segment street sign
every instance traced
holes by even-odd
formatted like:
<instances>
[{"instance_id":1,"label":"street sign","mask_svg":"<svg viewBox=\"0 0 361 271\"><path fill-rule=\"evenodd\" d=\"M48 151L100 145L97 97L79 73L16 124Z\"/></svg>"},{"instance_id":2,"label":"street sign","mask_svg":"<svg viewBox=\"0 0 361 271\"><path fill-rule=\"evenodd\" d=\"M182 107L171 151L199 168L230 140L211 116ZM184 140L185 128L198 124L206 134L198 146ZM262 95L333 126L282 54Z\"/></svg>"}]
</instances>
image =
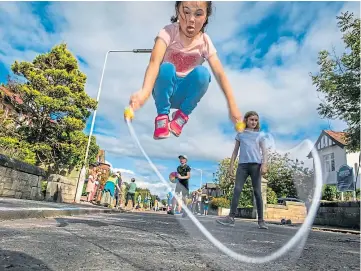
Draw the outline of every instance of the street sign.
<instances>
[{"instance_id":1,"label":"street sign","mask_svg":"<svg viewBox=\"0 0 361 271\"><path fill-rule=\"evenodd\" d=\"M337 173L337 189L339 192L354 191L354 182L353 169L347 165L342 165Z\"/></svg>"}]
</instances>

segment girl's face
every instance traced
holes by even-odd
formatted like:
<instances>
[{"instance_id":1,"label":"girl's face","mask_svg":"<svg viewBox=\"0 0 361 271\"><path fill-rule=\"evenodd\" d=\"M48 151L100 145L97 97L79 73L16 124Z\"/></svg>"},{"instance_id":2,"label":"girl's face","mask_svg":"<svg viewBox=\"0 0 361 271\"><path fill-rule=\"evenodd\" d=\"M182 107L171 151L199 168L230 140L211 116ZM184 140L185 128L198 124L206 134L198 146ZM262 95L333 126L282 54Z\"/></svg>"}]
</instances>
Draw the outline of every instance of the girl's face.
<instances>
[{"instance_id":1,"label":"girl's face","mask_svg":"<svg viewBox=\"0 0 361 271\"><path fill-rule=\"evenodd\" d=\"M255 129L257 125L259 120L258 121L258 116L254 115L250 116L247 119L247 123L246 123L248 128L253 129Z\"/></svg>"},{"instance_id":2,"label":"girl's face","mask_svg":"<svg viewBox=\"0 0 361 271\"><path fill-rule=\"evenodd\" d=\"M178 15L180 27L184 35L189 38L195 37L199 33L203 26L207 18L207 3L204 1L183 1L179 6L178 10L179 16Z\"/></svg>"}]
</instances>

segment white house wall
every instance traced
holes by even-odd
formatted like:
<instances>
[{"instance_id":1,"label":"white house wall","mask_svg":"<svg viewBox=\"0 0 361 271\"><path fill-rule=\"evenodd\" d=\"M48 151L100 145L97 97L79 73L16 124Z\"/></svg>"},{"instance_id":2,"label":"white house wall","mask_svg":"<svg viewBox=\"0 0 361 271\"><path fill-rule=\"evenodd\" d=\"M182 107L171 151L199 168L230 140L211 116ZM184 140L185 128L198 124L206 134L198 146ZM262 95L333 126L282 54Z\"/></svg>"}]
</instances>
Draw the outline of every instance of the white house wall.
<instances>
[{"instance_id":1,"label":"white house wall","mask_svg":"<svg viewBox=\"0 0 361 271\"><path fill-rule=\"evenodd\" d=\"M337 184L337 172L341 165L343 165L347 163L345 150L340 147L337 145L333 145L320 150L318 150L318 152L320 159L322 167L322 172L324 184ZM335 171L331 172L326 172L325 167L324 159L324 155L330 154L334 152L335 167Z\"/></svg>"}]
</instances>

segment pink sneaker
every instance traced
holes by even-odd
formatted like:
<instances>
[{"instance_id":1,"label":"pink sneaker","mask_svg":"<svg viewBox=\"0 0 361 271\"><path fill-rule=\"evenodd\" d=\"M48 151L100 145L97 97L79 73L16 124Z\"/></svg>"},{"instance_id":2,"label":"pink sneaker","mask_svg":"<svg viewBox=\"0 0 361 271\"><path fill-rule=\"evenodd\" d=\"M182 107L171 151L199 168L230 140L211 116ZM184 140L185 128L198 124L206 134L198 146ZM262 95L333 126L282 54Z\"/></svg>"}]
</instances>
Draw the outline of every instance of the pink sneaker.
<instances>
[{"instance_id":1,"label":"pink sneaker","mask_svg":"<svg viewBox=\"0 0 361 271\"><path fill-rule=\"evenodd\" d=\"M168 130L169 123L169 119L168 115L158 115L155 119L155 129L154 133L153 138L157 140L157 139L161 139L168 138L170 135L169 128Z\"/></svg>"},{"instance_id":2,"label":"pink sneaker","mask_svg":"<svg viewBox=\"0 0 361 271\"><path fill-rule=\"evenodd\" d=\"M189 117L182 112L181 110L178 110L172 114L172 116L173 120L171 121L169 125L169 129L174 135L178 137L181 133L184 125L188 122Z\"/></svg>"}]
</instances>

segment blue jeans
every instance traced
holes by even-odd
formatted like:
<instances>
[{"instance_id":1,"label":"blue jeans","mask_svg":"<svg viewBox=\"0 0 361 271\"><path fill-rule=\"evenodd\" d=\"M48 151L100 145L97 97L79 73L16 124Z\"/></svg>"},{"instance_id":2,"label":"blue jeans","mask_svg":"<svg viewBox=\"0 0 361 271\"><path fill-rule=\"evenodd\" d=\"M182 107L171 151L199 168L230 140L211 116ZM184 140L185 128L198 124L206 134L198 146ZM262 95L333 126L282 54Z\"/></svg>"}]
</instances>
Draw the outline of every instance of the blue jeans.
<instances>
[{"instance_id":1,"label":"blue jeans","mask_svg":"<svg viewBox=\"0 0 361 271\"><path fill-rule=\"evenodd\" d=\"M206 92L208 88L211 78L210 74L207 68L200 66L195 67L186 77L178 77L176 74L176 70L173 64L165 62L161 64L159 71L158 77L157 77L153 91L153 96L157 110L158 115L164 114L168 115L171 108L176 109L180 109L186 116L190 115Z\"/></svg>"}]
</instances>

